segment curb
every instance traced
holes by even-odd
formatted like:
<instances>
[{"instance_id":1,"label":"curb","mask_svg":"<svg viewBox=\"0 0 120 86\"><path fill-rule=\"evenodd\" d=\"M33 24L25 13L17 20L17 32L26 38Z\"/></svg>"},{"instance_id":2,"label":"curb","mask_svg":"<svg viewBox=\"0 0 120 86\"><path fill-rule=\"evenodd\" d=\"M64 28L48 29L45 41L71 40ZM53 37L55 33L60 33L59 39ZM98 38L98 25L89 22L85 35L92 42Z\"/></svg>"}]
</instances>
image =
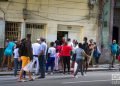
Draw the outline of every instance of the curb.
<instances>
[{"instance_id":1,"label":"curb","mask_svg":"<svg viewBox=\"0 0 120 86\"><path fill-rule=\"evenodd\" d=\"M93 71L91 72L98 71L104 71L115 70L119 70L119 68L88 68L88 72L91 71L89 72ZM14 72L0 72L0 76L1 76L14 75ZM63 73L61 72L57 72L57 71L54 73Z\"/></svg>"}]
</instances>

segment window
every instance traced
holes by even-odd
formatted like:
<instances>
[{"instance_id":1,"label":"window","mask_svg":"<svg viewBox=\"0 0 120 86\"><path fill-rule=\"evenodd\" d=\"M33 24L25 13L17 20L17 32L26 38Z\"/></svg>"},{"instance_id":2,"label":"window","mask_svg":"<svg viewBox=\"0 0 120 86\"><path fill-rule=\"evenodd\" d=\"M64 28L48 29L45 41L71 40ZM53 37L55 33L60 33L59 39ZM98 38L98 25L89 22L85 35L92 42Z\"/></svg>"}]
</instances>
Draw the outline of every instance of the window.
<instances>
[{"instance_id":1,"label":"window","mask_svg":"<svg viewBox=\"0 0 120 86\"><path fill-rule=\"evenodd\" d=\"M6 39L10 39L11 40L16 39L16 40L20 38L21 34L20 24L21 26L21 24L17 22L6 22L5 33L5 37Z\"/></svg>"},{"instance_id":2,"label":"window","mask_svg":"<svg viewBox=\"0 0 120 86\"><path fill-rule=\"evenodd\" d=\"M44 25L42 24L26 24L26 28L30 28L39 29L43 29L44 27Z\"/></svg>"},{"instance_id":3,"label":"window","mask_svg":"<svg viewBox=\"0 0 120 86\"><path fill-rule=\"evenodd\" d=\"M27 23L26 26L26 35L29 34L31 34L31 40L33 43L37 41L35 40L41 37L45 37L45 31L44 27L45 29L45 24L41 24L35 23L37 24L33 23Z\"/></svg>"}]
</instances>

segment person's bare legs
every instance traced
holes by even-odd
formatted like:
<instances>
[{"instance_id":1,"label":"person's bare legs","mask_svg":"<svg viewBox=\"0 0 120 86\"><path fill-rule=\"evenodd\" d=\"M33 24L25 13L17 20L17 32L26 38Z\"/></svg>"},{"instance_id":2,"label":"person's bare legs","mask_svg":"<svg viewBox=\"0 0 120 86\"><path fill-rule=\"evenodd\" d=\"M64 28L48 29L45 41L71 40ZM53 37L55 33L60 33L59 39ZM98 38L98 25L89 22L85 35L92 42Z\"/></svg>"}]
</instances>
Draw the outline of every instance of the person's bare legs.
<instances>
[{"instance_id":1,"label":"person's bare legs","mask_svg":"<svg viewBox=\"0 0 120 86\"><path fill-rule=\"evenodd\" d=\"M1 70L3 70L3 66L4 66L6 60L6 56L4 56L3 59L1 66Z\"/></svg>"},{"instance_id":2,"label":"person's bare legs","mask_svg":"<svg viewBox=\"0 0 120 86\"><path fill-rule=\"evenodd\" d=\"M23 70L21 69L19 73L19 80L22 80Z\"/></svg>"},{"instance_id":3,"label":"person's bare legs","mask_svg":"<svg viewBox=\"0 0 120 86\"><path fill-rule=\"evenodd\" d=\"M28 72L29 80L33 80L31 72Z\"/></svg>"},{"instance_id":4,"label":"person's bare legs","mask_svg":"<svg viewBox=\"0 0 120 86\"><path fill-rule=\"evenodd\" d=\"M84 66L83 70L86 74L88 69L88 64L87 60L84 60L83 65Z\"/></svg>"},{"instance_id":5,"label":"person's bare legs","mask_svg":"<svg viewBox=\"0 0 120 86\"><path fill-rule=\"evenodd\" d=\"M21 71L19 73L19 80L17 81L21 81L23 78L22 74L23 76L23 70L21 68ZM29 80L33 80L31 72L28 72Z\"/></svg>"},{"instance_id":6,"label":"person's bare legs","mask_svg":"<svg viewBox=\"0 0 120 86\"><path fill-rule=\"evenodd\" d=\"M8 70L12 70L11 65L11 56L9 56L8 59Z\"/></svg>"}]
</instances>

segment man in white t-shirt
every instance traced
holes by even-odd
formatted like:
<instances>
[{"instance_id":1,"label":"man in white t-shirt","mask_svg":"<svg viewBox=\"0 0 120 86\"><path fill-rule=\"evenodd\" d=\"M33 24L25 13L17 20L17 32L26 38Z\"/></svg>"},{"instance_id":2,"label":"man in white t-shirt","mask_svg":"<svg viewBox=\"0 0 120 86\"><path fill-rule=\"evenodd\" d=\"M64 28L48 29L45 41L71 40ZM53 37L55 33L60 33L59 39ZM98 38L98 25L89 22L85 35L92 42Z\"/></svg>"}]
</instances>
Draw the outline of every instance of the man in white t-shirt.
<instances>
[{"instance_id":1,"label":"man in white t-shirt","mask_svg":"<svg viewBox=\"0 0 120 86\"><path fill-rule=\"evenodd\" d=\"M54 47L54 42L51 42L50 44L50 48L48 50L48 56L46 68L46 71L48 71L48 68L51 67L51 74L53 74L55 64L55 60L56 50Z\"/></svg>"},{"instance_id":2,"label":"man in white t-shirt","mask_svg":"<svg viewBox=\"0 0 120 86\"><path fill-rule=\"evenodd\" d=\"M32 44L33 54L33 62L35 63L36 61L36 67L35 74L38 74L39 72L39 62L38 58L40 47L40 42L39 44L40 40L41 39L37 39L37 42Z\"/></svg>"}]
</instances>

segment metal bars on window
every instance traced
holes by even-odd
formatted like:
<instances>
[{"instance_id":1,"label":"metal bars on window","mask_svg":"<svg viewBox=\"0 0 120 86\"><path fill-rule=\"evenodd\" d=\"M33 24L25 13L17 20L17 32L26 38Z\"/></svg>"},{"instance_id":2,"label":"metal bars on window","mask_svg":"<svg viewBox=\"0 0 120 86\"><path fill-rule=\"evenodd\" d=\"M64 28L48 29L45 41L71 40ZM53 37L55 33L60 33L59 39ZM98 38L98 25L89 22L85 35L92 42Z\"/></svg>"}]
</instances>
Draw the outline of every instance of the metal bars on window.
<instances>
[{"instance_id":1,"label":"metal bars on window","mask_svg":"<svg viewBox=\"0 0 120 86\"><path fill-rule=\"evenodd\" d=\"M21 23L15 22L6 22L6 24L5 28L6 26L5 31L5 37L6 39L10 39L11 40L16 39L16 40L20 38L21 34L21 30L20 26L21 28Z\"/></svg>"},{"instance_id":2,"label":"metal bars on window","mask_svg":"<svg viewBox=\"0 0 120 86\"><path fill-rule=\"evenodd\" d=\"M31 34L31 40L32 42L36 42L36 38L37 39L41 37L44 37L45 35L45 31L44 26L46 25L42 24L39 24L35 23L37 24L33 23L27 23L26 26L26 34Z\"/></svg>"}]
</instances>

